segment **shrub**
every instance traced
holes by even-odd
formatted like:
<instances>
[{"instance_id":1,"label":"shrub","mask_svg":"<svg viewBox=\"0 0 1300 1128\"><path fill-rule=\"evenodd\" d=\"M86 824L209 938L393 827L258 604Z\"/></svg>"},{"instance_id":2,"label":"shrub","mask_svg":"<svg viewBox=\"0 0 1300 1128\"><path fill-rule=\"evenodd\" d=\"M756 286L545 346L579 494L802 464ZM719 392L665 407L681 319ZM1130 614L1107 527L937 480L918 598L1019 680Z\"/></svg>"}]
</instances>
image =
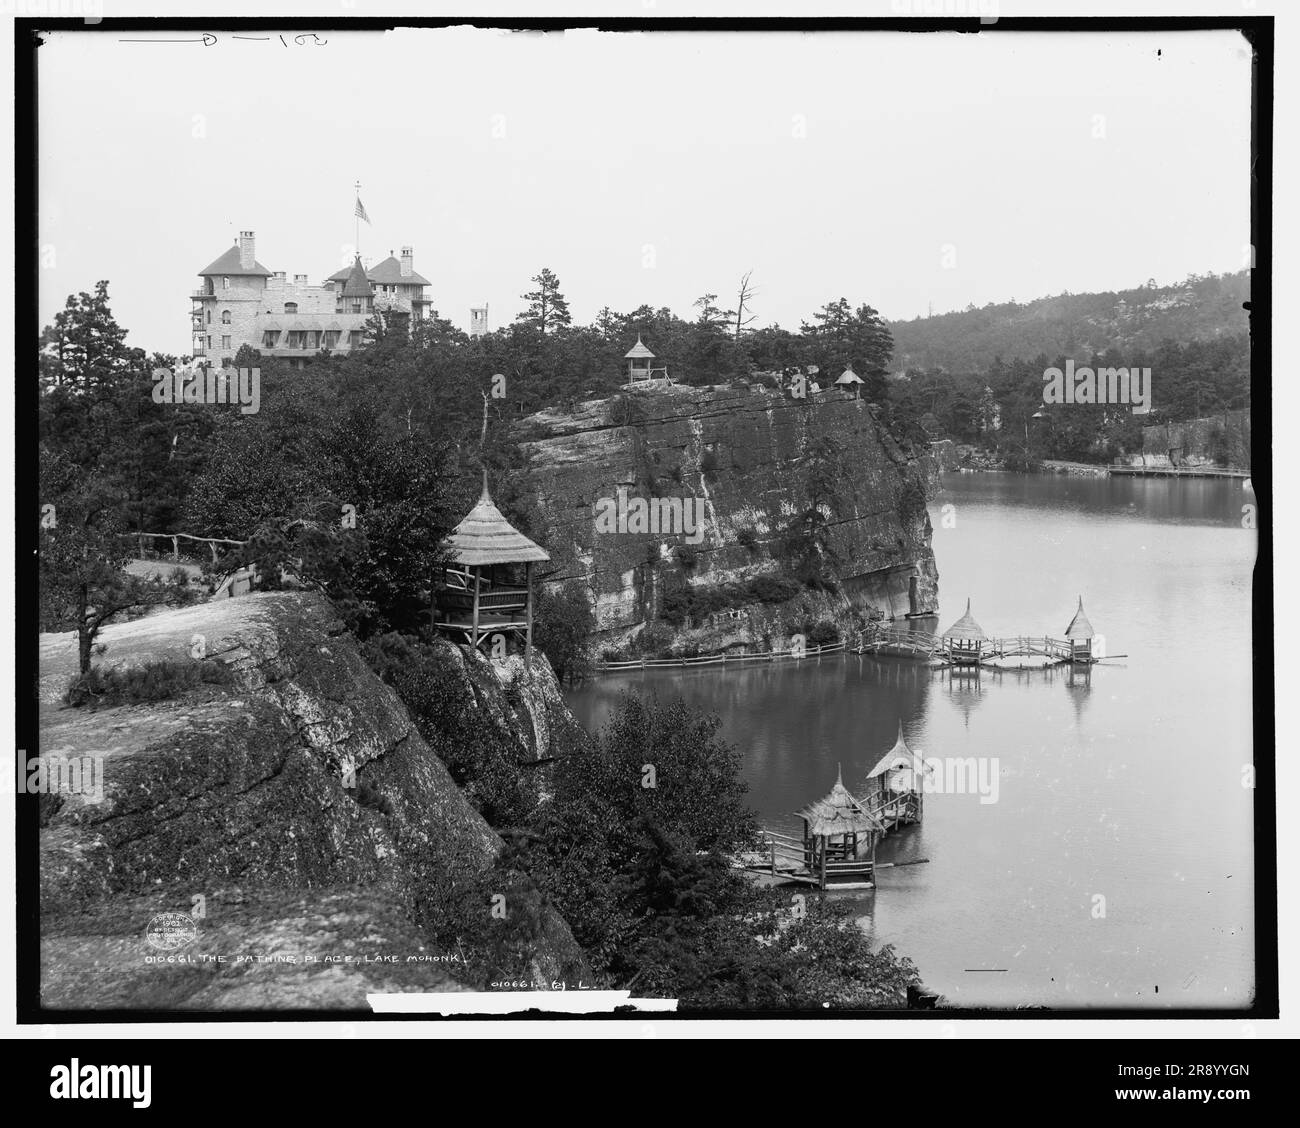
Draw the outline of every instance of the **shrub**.
<instances>
[{"instance_id":1,"label":"shrub","mask_svg":"<svg viewBox=\"0 0 1300 1128\"><path fill-rule=\"evenodd\" d=\"M746 527L739 530L736 535L737 543L748 550L753 551L757 548L757 534L753 528Z\"/></svg>"},{"instance_id":2,"label":"shrub","mask_svg":"<svg viewBox=\"0 0 1300 1128\"><path fill-rule=\"evenodd\" d=\"M97 666L70 679L63 700L74 707L91 706L107 706L173 699L202 684L228 685L234 682L234 673L225 663L215 659L162 659L149 661L139 666L118 667L107 670Z\"/></svg>"},{"instance_id":3,"label":"shrub","mask_svg":"<svg viewBox=\"0 0 1300 1128\"><path fill-rule=\"evenodd\" d=\"M746 586L752 602L771 603L781 603L793 598L801 592L802 587L797 581L782 577L764 575L751 580Z\"/></svg>"},{"instance_id":4,"label":"shrub","mask_svg":"<svg viewBox=\"0 0 1300 1128\"><path fill-rule=\"evenodd\" d=\"M539 592L533 640L547 656L559 680L578 680L588 673L590 665L586 641L595 630L595 619L587 598L580 584L570 582L555 592L544 588Z\"/></svg>"},{"instance_id":5,"label":"shrub","mask_svg":"<svg viewBox=\"0 0 1300 1128\"><path fill-rule=\"evenodd\" d=\"M822 646L833 645L841 641L840 632L834 624L827 622L820 622L813 625L806 633L806 645L813 648Z\"/></svg>"}]
</instances>

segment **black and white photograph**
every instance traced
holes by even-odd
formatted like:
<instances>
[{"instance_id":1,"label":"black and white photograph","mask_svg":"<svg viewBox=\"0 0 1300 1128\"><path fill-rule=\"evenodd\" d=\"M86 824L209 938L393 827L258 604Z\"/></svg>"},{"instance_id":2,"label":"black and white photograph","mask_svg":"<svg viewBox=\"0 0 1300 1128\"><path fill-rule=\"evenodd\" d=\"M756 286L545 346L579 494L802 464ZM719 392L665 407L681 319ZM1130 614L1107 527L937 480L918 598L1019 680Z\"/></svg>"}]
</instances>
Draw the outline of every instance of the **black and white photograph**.
<instances>
[{"instance_id":1,"label":"black and white photograph","mask_svg":"<svg viewBox=\"0 0 1300 1128\"><path fill-rule=\"evenodd\" d=\"M26 1023L348 1022L530 1018L570 1027L727 1022L929 1020L951 1037L979 1018L1264 1019L1278 1016L1273 697L1271 319L1272 143L1273 26L1252 5L1186 21L1009 19L991 3L883 4L838 21L656 22L653 2L578 21L376 19L352 5L305 18L115 20L56 5L18 24L16 417L17 681L18 1001ZM79 1096L76 1063L51 1086Z\"/></svg>"}]
</instances>

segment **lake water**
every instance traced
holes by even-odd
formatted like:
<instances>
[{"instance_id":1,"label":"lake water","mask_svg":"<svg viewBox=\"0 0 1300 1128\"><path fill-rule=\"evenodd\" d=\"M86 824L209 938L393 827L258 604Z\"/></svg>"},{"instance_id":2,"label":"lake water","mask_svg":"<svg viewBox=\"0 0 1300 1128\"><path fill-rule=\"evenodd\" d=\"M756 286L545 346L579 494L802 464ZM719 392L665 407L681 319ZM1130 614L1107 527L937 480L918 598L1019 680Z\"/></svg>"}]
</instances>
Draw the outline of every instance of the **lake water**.
<instances>
[{"instance_id":1,"label":"lake water","mask_svg":"<svg viewBox=\"0 0 1300 1128\"><path fill-rule=\"evenodd\" d=\"M921 825L892 833L879 848L878 861L929 858L929 863L880 871L876 891L835 893L860 907L862 926L915 961L926 984L954 1005L1166 1008L1246 1006L1253 995L1253 801L1242 775L1252 761L1251 586L1257 534L1242 528L1242 506L1255 496L1233 481L953 474L930 503L940 584L940 631L960 616L969 596L974 616L989 636L1063 635L1081 593L1090 621L1116 659L1072 674L1069 667L956 676L903 660L849 655L749 669L660 670L597 677L570 695L571 707L587 727L597 726L623 688L677 695L721 717L725 736L744 750L750 802L768 826L794 831L793 811L828 792L841 765L845 784L859 794L868 771L894 742L900 717L911 749L933 759L975 757L996 775L997 795L928 793Z\"/></svg>"}]
</instances>

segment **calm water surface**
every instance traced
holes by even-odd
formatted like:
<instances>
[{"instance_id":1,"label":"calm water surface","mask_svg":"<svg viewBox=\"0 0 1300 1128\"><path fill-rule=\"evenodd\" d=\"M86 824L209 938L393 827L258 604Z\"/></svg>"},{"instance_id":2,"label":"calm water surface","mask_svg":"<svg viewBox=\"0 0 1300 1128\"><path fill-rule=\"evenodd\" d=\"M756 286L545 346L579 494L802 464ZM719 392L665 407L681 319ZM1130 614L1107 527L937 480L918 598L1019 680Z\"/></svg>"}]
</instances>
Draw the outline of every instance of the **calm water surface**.
<instances>
[{"instance_id":1,"label":"calm water surface","mask_svg":"<svg viewBox=\"0 0 1300 1128\"><path fill-rule=\"evenodd\" d=\"M905 661L846 656L755 669L659 671L596 678L570 696L575 714L591 729L626 687L679 696L721 716L725 736L744 750L750 802L767 824L794 831L793 810L827 793L841 764L846 785L859 792L869 769L893 743L900 717L910 746L927 757L997 758L997 802L982 802L978 794L928 794L923 825L894 833L880 846L879 861L929 858L928 864L881 871L875 892L834 894L860 907L862 927L916 961L927 985L961 1006L1190 1007L1246 1005L1253 992L1252 790L1242 786L1243 768L1252 762L1251 581L1257 537L1241 527L1241 505L1255 498L1236 481L970 474L948 476L930 506L940 583L940 630L961 615L969 595L975 619L990 636L1063 634L1079 595L1109 654L1127 656L1072 675L1067 668L955 677Z\"/></svg>"}]
</instances>

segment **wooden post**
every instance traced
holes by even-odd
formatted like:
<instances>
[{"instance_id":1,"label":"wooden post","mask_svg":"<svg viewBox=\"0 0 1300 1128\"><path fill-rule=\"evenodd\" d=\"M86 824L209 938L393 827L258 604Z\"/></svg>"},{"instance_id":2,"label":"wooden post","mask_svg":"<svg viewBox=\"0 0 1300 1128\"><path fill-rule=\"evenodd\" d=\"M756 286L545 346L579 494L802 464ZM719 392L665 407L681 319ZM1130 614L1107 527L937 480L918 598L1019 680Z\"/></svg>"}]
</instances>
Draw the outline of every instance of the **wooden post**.
<instances>
[{"instance_id":1,"label":"wooden post","mask_svg":"<svg viewBox=\"0 0 1300 1128\"><path fill-rule=\"evenodd\" d=\"M826 888L826 859L828 841L826 836L822 834L821 839L820 883L820 888L824 891Z\"/></svg>"},{"instance_id":2,"label":"wooden post","mask_svg":"<svg viewBox=\"0 0 1300 1128\"><path fill-rule=\"evenodd\" d=\"M173 545L173 559L175 562L179 562L179 539L176 535L172 537Z\"/></svg>"},{"instance_id":3,"label":"wooden post","mask_svg":"<svg viewBox=\"0 0 1300 1128\"><path fill-rule=\"evenodd\" d=\"M775 840L770 840L771 874L774 878L777 872L776 867L776 849Z\"/></svg>"},{"instance_id":4,"label":"wooden post","mask_svg":"<svg viewBox=\"0 0 1300 1128\"><path fill-rule=\"evenodd\" d=\"M531 654L533 627L533 603L532 570L533 565L531 561L525 564L526 584L526 631L525 654L525 669L531 669Z\"/></svg>"},{"instance_id":5,"label":"wooden post","mask_svg":"<svg viewBox=\"0 0 1300 1128\"><path fill-rule=\"evenodd\" d=\"M480 597L481 566L476 565L474 569L475 582L473 602L471 644L473 648L477 648L480 611L479 601Z\"/></svg>"},{"instance_id":6,"label":"wooden post","mask_svg":"<svg viewBox=\"0 0 1300 1128\"><path fill-rule=\"evenodd\" d=\"M430 631L431 637L436 635L437 624L436 607L437 592L440 575L445 583L445 570L439 570L432 579L430 590Z\"/></svg>"}]
</instances>

